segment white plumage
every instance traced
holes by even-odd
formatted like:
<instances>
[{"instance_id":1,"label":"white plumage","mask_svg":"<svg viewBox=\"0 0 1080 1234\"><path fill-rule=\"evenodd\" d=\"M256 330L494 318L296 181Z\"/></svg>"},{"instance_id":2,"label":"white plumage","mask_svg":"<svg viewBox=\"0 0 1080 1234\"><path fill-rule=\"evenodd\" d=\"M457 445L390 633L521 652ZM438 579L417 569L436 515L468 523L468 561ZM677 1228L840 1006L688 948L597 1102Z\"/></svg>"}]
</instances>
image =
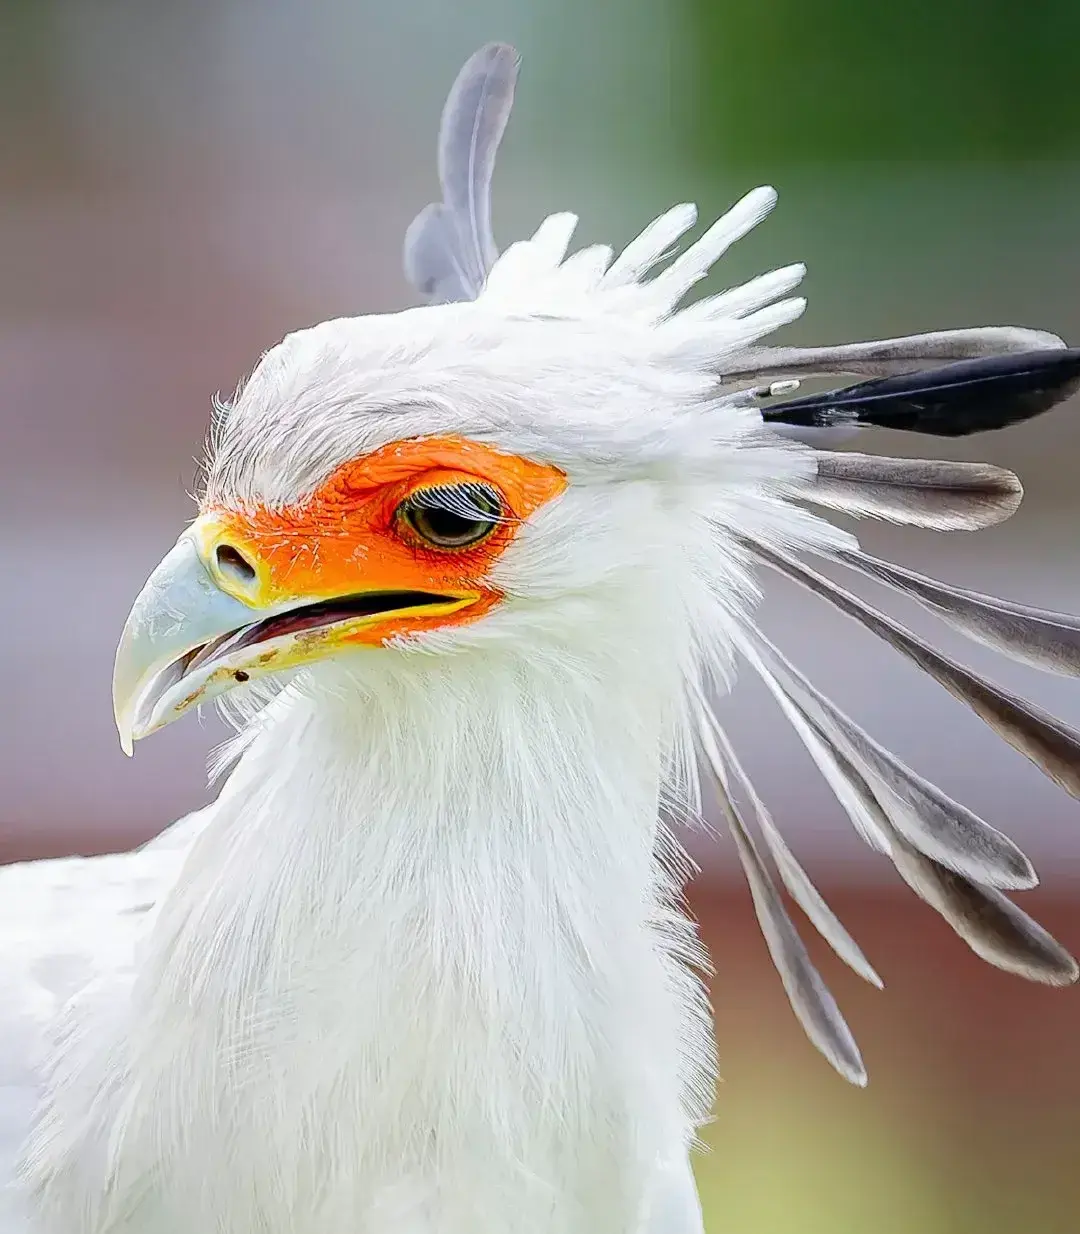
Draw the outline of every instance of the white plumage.
<instances>
[{"instance_id":1,"label":"white plumage","mask_svg":"<svg viewBox=\"0 0 1080 1234\"><path fill-rule=\"evenodd\" d=\"M786 915L739 796L789 892L847 963L875 984L879 978L799 867L708 708L740 654L765 680L861 832L989 960L1043 981L1073 980L1076 963L1000 894L1035 878L1016 846L905 768L817 692L752 625L759 561L789 574L891 640L1072 791L1079 761L1075 736L929 650L799 562L807 552L838 560L917 596L964 631L1054 671L1077 671L1077 623L950 589L862 556L853 536L805 509L803 502L942 528L974 528L1008 516L1020 498L1016 478L995 468L828 454L781 434L765 421L827 422L829 407L764 403L802 372L848 370L893 381L928 361L979 361L989 400L1016 397L1030 351L1071 359L1055 336L1020 330L965 331L818 351L759 347L759 340L802 313L797 265L678 309L728 247L772 209L773 190L757 189L675 257L696 212L677 205L616 256L600 245L567 256L575 218L556 214L498 258L490 232L489 182L517 76L514 52L496 44L470 60L448 100L439 151L444 197L409 228L405 267L437 304L395 315L332 321L290 336L269 352L214 426L202 512L138 597L116 660L117 717L126 743L219 696L240 729L220 762L236 764L215 803L132 855L14 867L3 873L3 981L8 994L4 1234L187 1234L215 1229L234 1234L696 1234L701 1221L687 1154L712 1101L713 1047L696 933L679 906L688 864L660 815L699 816L698 752L716 777L770 949L808 1034L848 1079L866 1081L857 1047ZM887 385L850 398L837 417L857 424L865 401L907 413L911 390ZM956 383L937 369L926 387L947 403Z\"/></svg>"}]
</instances>

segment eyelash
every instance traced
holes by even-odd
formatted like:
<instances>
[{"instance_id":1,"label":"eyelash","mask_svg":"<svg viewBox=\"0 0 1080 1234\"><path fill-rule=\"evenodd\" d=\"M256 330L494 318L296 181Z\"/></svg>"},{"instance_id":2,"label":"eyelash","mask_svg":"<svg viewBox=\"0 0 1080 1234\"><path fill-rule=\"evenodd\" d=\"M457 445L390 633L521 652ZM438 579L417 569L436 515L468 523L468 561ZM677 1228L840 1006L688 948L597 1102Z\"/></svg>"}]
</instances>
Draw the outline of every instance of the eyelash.
<instances>
[{"instance_id":1,"label":"eyelash","mask_svg":"<svg viewBox=\"0 0 1080 1234\"><path fill-rule=\"evenodd\" d=\"M470 482L461 484L441 485L417 489L402 503L418 507L443 510L461 517L503 523L512 521L504 512L504 504L500 495L494 488L479 482Z\"/></svg>"},{"instance_id":2,"label":"eyelash","mask_svg":"<svg viewBox=\"0 0 1080 1234\"><path fill-rule=\"evenodd\" d=\"M493 487L479 482L465 482L418 489L403 500L394 515L399 528L405 530L408 539L421 541L424 547L444 552L462 551L477 547L495 533L499 526L516 521L507 515L502 497ZM450 524L439 530L437 517L433 520L432 515L450 515ZM470 534L469 524L475 525L475 534ZM452 520L458 520L460 527L454 528Z\"/></svg>"}]
</instances>

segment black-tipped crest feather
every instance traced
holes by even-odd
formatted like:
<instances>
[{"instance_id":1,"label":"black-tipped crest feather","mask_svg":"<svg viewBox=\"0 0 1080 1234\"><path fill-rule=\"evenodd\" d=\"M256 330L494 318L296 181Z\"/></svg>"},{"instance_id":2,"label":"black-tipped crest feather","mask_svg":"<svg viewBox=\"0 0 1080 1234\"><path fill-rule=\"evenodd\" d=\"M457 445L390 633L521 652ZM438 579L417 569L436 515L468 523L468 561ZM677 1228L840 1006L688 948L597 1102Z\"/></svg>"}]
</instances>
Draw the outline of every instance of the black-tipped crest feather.
<instances>
[{"instance_id":1,"label":"black-tipped crest feather","mask_svg":"<svg viewBox=\"0 0 1080 1234\"><path fill-rule=\"evenodd\" d=\"M850 374L868 377L881 377L911 372L965 360L1044 350L1063 350L1066 345L1060 337L1049 332L1020 327L972 327L846 344L811 347L763 347L754 349L747 362L727 367L726 374L733 377L803 378L810 376Z\"/></svg>"},{"instance_id":2,"label":"black-tipped crest feather","mask_svg":"<svg viewBox=\"0 0 1080 1234\"><path fill-rule=\"evenodd\" d=\"M931 859L897 831L887 794L882 801L880 788L857 767L833 721L842 714L764 640L754 637L744 648L745 655L795 726L796 731L847 811L887 838L889 854L899 873L920 898L936 910L967 945L987 963L1029 980L1056 986L1071 984L1080 974L1076 960L1038 924L997 889L984 887ZM786 685L763 661L754 649L757 645L786 679ZM794 682L804 686L798 698L788 689Z\"/></svg>"},{"instance_id":3,"label":"black-tipped crest feather","mask_svg":"<svg viewBox=\"0 0 1080 1234\"><path fill-rule=\"evenodd\" d=\"M1013 889L1027 889L1037 884L1037 876L1024 853L1007 837L912 770L879 743L817 689L761 634L755 639L770 661L786 692L821 735L839 747L873 791L893 829L928 856L984 885Z\"/></svg>"},{"instance_id":4,"label":"black-tipped crest feather","mask_svg":"<svg viewBox=\"0 0 1080 1234\"><path fill-rule=\"evenodd\" d=\"M855 453L818 450L814 453L818 473L806 483L806 501L856 516L867 516L935 530L976 530L1004 521L1017 510L1024 490L1014 473L988 464L897 458Z\"/></svg>"},{"instance_id":5,"label":"black-tipped crest feather","mask_svg":"<svg viewBox=\"0 0 1080 1234\"><path fill-rule=\"evenodd\" d=\"M834 391L787 400L762 410L766 422L809 428L851 425L869 425L938 436L961 436L1001 428L1035 417L1075 394L1080 387L1080 349L1053 349L967 360L936 368L876 378Z\"/></svg>"},{"instance_id":6,"label":"black-tipped crest feather","mask_svg":"<svg viewBox=\"0 0 1080 1234\"><path fill-rule=\"evenodd\" d=\"M723 771L723 762L706 724L702 723L699 730L703 746L714 771L718 797L738 852L762 933L793 1010L811 1041L845 1079L858 1086L866 1085L867 1074L855 1040L834 999L810 958L802 941L784 906L775 884L736 803L730 794Z\"/></svg>"},{"instance_id":7,"label":"black-tipped crest feather","mask_svg":"<svg viewBox=\"0 0 1080 1234\"><path fill-rule=\"evenodd\" d=\"M1053 986L1074 984L1080 974L1075 958L1041 926L998 890L981 886L934 861L897 836L893 857L897 870L916 894L937 911L978 956L995 967L1032 981Z\"/></svg>"},{"instance_id":8,"label":"black-tipped crest feather","mask_svg":"<svg viewBox=\"0 0 1080 1234\"><path fill-rule=\"evenodd\" d=\"M881 989L883 983L855 941L827 904L787 844L738 758L726 734L703 703L702 723L711 728L725 766L739 783L758 824L758 829L768 848L785 888L838 957L869 984ZM711 756L715 753L710 749L705 752Z\"/></svg>"},{"instance_id":9,"label":"black-tipped crest feather","mask_svg":"<svg viewBox=\"0 0 1080 1234\"><path fill-rule=\"evenodd\" d=\"M1066 676L1080 676L1080 617L1040 609L950 585L855 550L837 549L830 554L843 564L913 599L954 629L975 641L1028 666Z\"/></svg>"},{"instance_id":10,"label":"black-tipped crest feather","mask_svg":"<svg viewBox=\"0 0 1080 1234\"><path fill-rule=\"evenodd\" d=\"M1040 770L1072 796L1080 798L1080 734L1031 703L1017 697L937 651L884 614L792 558L754 540L749 547L763 561L821 597L892 646L964 703L1010 745L1031 760Z\"/></svg>"}]
</instances>

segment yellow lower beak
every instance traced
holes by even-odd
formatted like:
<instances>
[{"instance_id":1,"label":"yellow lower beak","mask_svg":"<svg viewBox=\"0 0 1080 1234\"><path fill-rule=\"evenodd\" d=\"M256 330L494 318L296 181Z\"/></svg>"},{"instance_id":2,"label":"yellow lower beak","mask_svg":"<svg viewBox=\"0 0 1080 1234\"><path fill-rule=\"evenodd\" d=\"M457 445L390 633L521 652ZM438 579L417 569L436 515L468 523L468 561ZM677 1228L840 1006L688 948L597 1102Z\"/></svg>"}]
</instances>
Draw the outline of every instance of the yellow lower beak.
<instances>
[{"instance_id":1,"label":"yellow lower beak","mask_svg":"<svg viewBox=\"0 0 1080 1234\"><path fill-rule=\"evenodd\" d=\"M415 613L436 616L453 613L475 602L476 596L360 589L339 601L314 603L295 599L266 608L254 608L223 592L206 568L195 533L187 530L147 580L128 616L116 654L113 681L114 712L122 748L130 756L134 742L171 723L192 708L244 683L292 669L352 646L349 636L374 623Z\"/></svg>"}]
</instances>

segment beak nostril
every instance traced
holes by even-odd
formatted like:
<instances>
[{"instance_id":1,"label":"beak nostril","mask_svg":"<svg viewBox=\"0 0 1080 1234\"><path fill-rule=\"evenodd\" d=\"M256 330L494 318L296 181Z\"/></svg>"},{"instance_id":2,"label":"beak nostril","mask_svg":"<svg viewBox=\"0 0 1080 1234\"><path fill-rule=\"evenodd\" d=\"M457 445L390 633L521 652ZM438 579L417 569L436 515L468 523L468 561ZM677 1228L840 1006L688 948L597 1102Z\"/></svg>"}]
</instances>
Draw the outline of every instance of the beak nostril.
<instances>
[{"instance_id":1,"label":"beak nostril","mask_svg":"<svg viewBox=\"0 0 1080 1234\"><path fill-rule=\"evenodd\" d=\"M220 573L234 582L244 585L249 585L257 579L257 572L241 552L231 545L227 544L219 544L215 550L215 563Z\"/></svg>"}]
</instances>

